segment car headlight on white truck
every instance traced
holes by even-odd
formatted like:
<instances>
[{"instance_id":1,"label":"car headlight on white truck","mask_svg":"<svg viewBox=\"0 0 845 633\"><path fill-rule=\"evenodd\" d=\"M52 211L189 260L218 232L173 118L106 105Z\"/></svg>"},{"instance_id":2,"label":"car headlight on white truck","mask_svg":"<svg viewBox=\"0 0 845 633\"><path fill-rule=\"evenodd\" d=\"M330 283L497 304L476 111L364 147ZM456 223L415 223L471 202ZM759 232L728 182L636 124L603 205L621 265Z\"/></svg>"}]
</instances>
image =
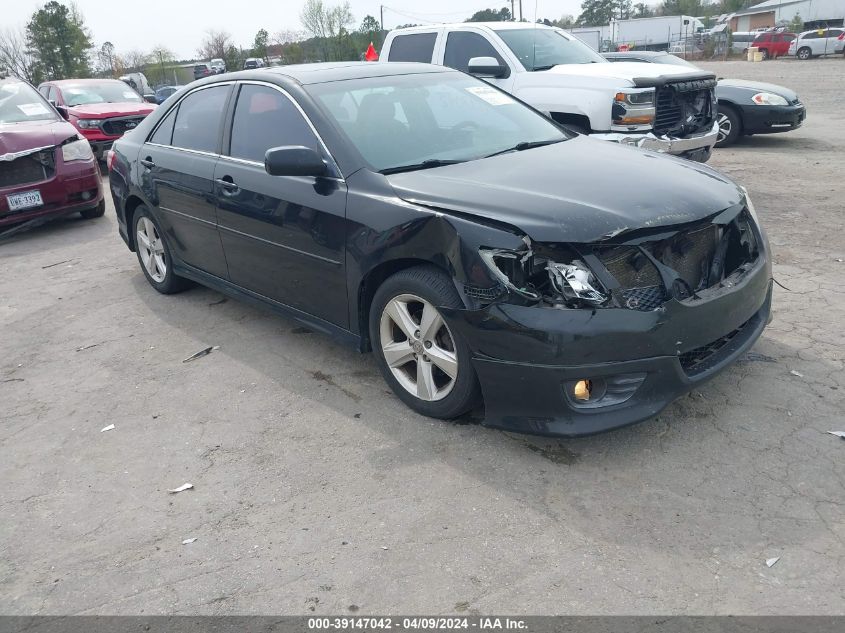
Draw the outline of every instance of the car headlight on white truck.
<instances>
[{"instance_id":1,"label":"car headlight on white truck","mask_svg":"<svg viewBox=\"0 0 845 633\"><path fill-rule=\"evenodd\" d=\"M652 87L648 89L639 89L615 93L612 109L612 128L621 131L634 131L651 128L655 119L655 91Z\"/></svg>"},{"instance_id":2,"label":"car headlight on white truck","mask_svg":"<svg viewBox=\"0 0 845 633\"><path fill-rule=\"evenodd\" d=\"M88 141L84 139L77 139L65 144L61 146L63 159L65 163L74 161L91 160L94 156Z\"/></svg>"},{"instance_id":3,"label":"car headlight on white truck","mask_svg":"<svg viewBox=\"0 0 845 633\"><path fill-rule=\"evenodd\" d=\"M756 105L779 106L784 106L788 105L788 101L782 96L766 92L761 92L752 96L752 100Z\"/></svg>"}]
</instances>

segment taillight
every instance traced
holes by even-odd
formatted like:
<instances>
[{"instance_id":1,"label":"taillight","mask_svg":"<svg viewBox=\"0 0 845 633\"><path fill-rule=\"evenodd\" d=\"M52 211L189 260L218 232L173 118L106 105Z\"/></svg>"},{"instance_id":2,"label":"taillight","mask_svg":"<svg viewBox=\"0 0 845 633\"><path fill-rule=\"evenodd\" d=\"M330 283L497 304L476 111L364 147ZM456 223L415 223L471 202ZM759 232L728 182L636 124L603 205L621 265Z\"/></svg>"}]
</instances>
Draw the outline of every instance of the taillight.
<instances>
[{"instance_id":1,"label":"taillight","mask_svg":"<svg viewBox=\"0 0 845 633\"><path fill-rule=\"evenodd\" d=\"M840 41L841 41L845 40L845 31L843 31L838 37L837 39Z\"/></svg>"},{"instance_id":2,"label":"taillight","mask_svg":"<svg viewBox=\"0 0 845 633\"><path fill-rule=\"evenodd\" d=\"M107 152L106 162L108 171L112 171L115 160L115 154L113 150L109 149Z\"/></svg>"}]
</instances>

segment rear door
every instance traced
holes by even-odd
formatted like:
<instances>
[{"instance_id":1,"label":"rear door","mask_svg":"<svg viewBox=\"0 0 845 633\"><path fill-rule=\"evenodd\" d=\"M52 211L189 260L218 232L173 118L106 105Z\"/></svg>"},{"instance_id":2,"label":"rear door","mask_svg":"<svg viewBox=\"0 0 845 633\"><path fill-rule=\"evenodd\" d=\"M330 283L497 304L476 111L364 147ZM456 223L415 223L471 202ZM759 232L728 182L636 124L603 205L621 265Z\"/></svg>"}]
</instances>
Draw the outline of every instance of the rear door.
<instances>
[{"instance_id":1,"label":"rear door","mask_svg":"<svg viewBox=\"0 0 845 633\"><path fill-rule=\"evenodd\" d=\"M233 84L227 83L200 88L190 93L168 112L142 147L139 156L140 180L147 198L154 206L157 217L175 256L189 265L222 278L229 277L218 231L213 182L215 165L218 161L222 130L223 116Z\"/></svg>"},{"instance_id":2,"label":"rear door","mask_svg":"<svg viewBox=\"0 0 845 633\"><path fill-rule=\"evenodd\" d=\"M226 146L215 172L215 188L221 236L232 281L241 287L345 328L349 326L345 275L346 185L310 122L290 95L278 86L257 82L242 82L239 86ZM326 178L269 176L264 169L264 155L269 148L291 145L307 146L322 153L332 174Z\"/></svg>"}]
</instances>

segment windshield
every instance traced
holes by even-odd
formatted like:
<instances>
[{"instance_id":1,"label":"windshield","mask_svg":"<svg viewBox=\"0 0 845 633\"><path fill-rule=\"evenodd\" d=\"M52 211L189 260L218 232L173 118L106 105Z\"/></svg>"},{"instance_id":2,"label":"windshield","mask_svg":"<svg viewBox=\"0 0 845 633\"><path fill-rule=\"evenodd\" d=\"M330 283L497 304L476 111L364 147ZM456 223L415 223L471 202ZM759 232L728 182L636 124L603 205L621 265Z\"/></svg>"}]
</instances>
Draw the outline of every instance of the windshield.
<instances>
[{"instance_id":1,"label":"windshield","mask_svg":"<svg viewBox=\"0 0 845 633\"><path fill-rule=\"evenodd\" d=\"M43 120L52 121L58 119L58 115L44 101L37 91L25 83L16 81L0 82L0 123L17 123Z\"/></svg>"},{"instance_id":2,"label":"windshield","mask_svg":"<svg viewBox=\"0 0 845 633\"><path fill-rule=\"evenodd\" d=\"M61 87L64 99L65 105L72 106L91 104L132 102L143 103L143 98L125 83L118 81L111 81L107 82L65 85Z\"/></svg>"},{"instance_id":3,"label":"windshield","mask_svg":"<svg viewBox=\"0 0 845 633\"><path fill-rule=\"evenodd\" d=\"M464 162L511 149L522 143L550 143L564 140L568 138L555 124L494 87L461 73L449 72L390 76L312 85L306 88L375 171L383 171L430 161Z\"/></svg>"},{"instance_id":4,"label":"windshield","mask_svg":"<svg viewBox=\"0 0 845 633\"><path fill-rule=\"evenodd\" d=\"M528 71L546 70L556 65L564 64L607 63L605 59L581 41L575 38L569 39L558 30L545 28L528 28L524 29L501 29L496 32Z\"/></svg>"}]
</instances>

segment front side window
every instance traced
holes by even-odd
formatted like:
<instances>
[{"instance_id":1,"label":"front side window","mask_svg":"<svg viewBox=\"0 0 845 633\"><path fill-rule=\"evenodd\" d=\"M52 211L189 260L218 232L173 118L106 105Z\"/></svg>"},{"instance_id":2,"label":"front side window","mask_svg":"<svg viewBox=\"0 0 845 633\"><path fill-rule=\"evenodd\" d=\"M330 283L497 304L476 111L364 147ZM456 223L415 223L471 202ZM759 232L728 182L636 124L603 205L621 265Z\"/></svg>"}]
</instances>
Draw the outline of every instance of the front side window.
<instances>
[{"instance_id":1,"label":"front side window","mask_svg":"<svg viewBox=\"0 0 845 633\"><path fill-rule=\"evenodd\" d=\"M217 152L222 116L230 87L229 85L222 85L196 91L181 101L176 115L172 139L172 146L181 148L214 153Z\"/></svg>"},{"instance_id":2,"label":"front side window","mask_svg":"<svg viewBox=\"0 0 845 633\"><path fill-rule=\"evenodd\" d=\"M90 82L77 84L63 85L62 88L65 105L74 106L91 104L128 102L143 103L141 96L125 83L116 81Z\"/></svg>"},{"instance_id":3,"label":"front side window","mask_svg":"<svg viewBox=\"0 0 845 633\"><path fill-rule=\"evenodd\" d=\"M18 123L45 120L57 120L57 114L44 100L39 92L27 84L19 81L12 80L0 82L0 123Z\"/></svg>"},{"instance_id":4,"label":"front side window","mask_svg":"<svg viewBox=\"0 0 845 633\"><path fill-rule=\"evenodd\" d=\"M415 34L402 35L395 37L391 45L389 53L388 61L409 62L432 63L433 51L437 35L436 33L413 33Z\"/></svg>"},{"instance_id":5,"label":"front side window","mask_svg":"<svg viewBox=\"0 0 845 633\"><path fill-rule=\"evenodd\" d=\"M556 29L542 28L527 28L525 29L496 29L496 32L528 71L538 71L547 70L556 65L565 64L605 63L606 60L588 46L576 38L569 39Z\"/></svg>"},{"instance_id":6,"label":"front side window","mask_svg":"<svg viewBox=\"0 0 845 633\"><path fill-rule=\"evenodd\" d=\"M494 57L501 66L505 66L505 62L489 41L481 35L473 32L455 31L448 34L444 58L444 65L464 72L468 72L469 61L476 57Z\"/></svg>"},{"instance_id":7,"label":"front side window","mask_svg":"<svg viewBox=\"0 0 845 633\"><path fill-rule=\"evenodd\" d=\"M290 99L276 89L265 86L247 84L241 87L234 115L229 156L263 163L266 151L272 148L283 146L304 146L317 149L317 139L307 122Z\"/></svg>"},{"instance_id":8,"label":"front side window","mask_svg":"<svg viewBox=\"0 0 845 633\"><path fill-rule=\"evenodd\" d=\"M495 153L507 151L523 143L551 143L566 140L567 136L552 122L491 85L459 73L425 73L316 84L307 87L323 110L375 171L393 170L430 161L462 162L480 159Z\"/></svg>"}]
</instances>

